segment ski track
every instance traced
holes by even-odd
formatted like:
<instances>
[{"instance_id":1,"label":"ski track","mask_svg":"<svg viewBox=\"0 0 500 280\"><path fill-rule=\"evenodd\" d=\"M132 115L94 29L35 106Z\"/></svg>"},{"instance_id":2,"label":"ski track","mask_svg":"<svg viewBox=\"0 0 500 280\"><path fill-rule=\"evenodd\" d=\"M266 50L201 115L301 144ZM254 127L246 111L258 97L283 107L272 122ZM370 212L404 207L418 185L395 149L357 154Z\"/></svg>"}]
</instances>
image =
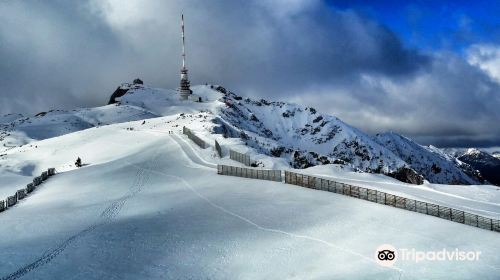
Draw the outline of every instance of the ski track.
<instances>
[{"instance_id":1,"label":"ski track","mask_svg":"<svg viewBox=\"0 0 500 280\"><path fill-rule=\"evenodd\" d=\"M1 278L1 280L12 280L20 278L24 276L28 273L44 265L48 264L61 253L70 245L79 239L90 233L99 227L112 222L114 218L118 215L125 204L128 200L138 194L142 189L150 180L150 174L144 171L148 169L146 168L142 167L136 172L133 184L129 188L129 193L111 203L109 206L104 209L100 215L101 220L68 238L56 247L46 252L40 257L31 263L23 266L13 273ZM152 161L146 163L145 165L155 165L158 158L158 154ZM128 163L136 168L138 166Z\"/></svg>"},{"instance_id":2,"label":"ski track","mask_svg":"<svg viewBox=\"0 0 500 280\"><path fill-rule=\"evenodd\" d=\"M242 216L227 209L222 206L217 204L199 192L191 185L184 179L180 177L155 170L150 169L146 169L142 167L137 165L132 165L140 169L163 176L173 178L180 181L192 192L201 199L205 201L210 205L215 208L248 224L260 230L277 234L285 235L292 238L308 240L322 244L335 249L343 251L349 254L355 255L359 257L368 262L378 265L374 259L366 256L360 253L350 250L346 248L340 247L330 242L314 237L306 235L301 235L277 229L262 226L246 217ZM398 267L394 266L388 268L396 271L399 273L399 277L401 277L404 271Z\"/></svg>"},{"instance_id":3,"label":"ski track","mask_svg":"<svg viewBox=\"0 0 500 280\"><path fill-rule=\"evenodd\" d=\"M202 168L217 169L217 165L206 161L197 155L195 150L185 141L180 137L176 135L172 135L170 136L183 152L188 160L197 165L201 166ZM194 167L185 165L187 167L198 168L200 167Z\"/></svg>"}]
</instances>

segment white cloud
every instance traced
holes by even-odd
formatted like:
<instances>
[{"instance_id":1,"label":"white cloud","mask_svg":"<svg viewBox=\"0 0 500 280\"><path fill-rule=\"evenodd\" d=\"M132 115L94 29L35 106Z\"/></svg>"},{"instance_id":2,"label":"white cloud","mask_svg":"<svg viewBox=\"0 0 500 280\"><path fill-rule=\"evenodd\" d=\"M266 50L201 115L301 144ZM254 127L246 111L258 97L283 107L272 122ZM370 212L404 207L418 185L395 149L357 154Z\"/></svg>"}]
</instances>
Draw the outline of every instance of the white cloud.
<instances>
[{"instance_id":1,"label":"white cloud","mask_svg":"<svg viewBox=\"0 0 500 280\"><path fill-rule=\"evenodd\" d=\"M338 11L318 0L281 0L235 1L229 0L149 1L90 0L78 2L56 0L48 2L0 1L0 112L33 112L54 108L102 105L118 84L140 76L150 86L173 88L177 86L180 63L180 13L186 14L188 66L193 84L209 82L221 84L242 95L279 100L294 100L335 115L360 128L371 132L393 130L433 141L445 139L473 140L490 141L500 138L498 129L499 87L485 73L499 78L498 46L478 45L471 48L467 61L452 54L423 54L417 50L405 48L398 37L384 26L353 11Z\"/></svg>"},{"instance_id":2,"label":"white cloud","mask_svg":"<svg viewBox=\"0 0 500 280\"><path fill-rule=\"evenodd\" d=\"M475 44L470 47L467 52L467 59L469 63L478 67L483 70L495 80L500 83L500 45L486 44Z\"/></svg>"}]
</instances>

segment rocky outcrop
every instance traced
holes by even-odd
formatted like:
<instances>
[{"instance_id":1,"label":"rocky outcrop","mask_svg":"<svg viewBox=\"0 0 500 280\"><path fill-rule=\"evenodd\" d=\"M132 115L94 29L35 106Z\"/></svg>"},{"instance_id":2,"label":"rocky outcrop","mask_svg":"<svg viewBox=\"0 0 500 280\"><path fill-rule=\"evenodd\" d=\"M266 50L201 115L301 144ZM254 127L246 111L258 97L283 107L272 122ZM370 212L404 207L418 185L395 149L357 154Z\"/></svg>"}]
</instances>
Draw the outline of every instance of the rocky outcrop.
<instances>
[{"instance_id":1,"label":"rocky outcrop","mask_svg":"<svg viewBox=\"0 0 500 280\"><path fill-rule=\"evenodd\" d=\"M117 103L117 98L121 97L126 94L129 90L133 88L137 88L143 85L143 81L141 79L137 78L133 81L133 83L132 84L128 83L124 83L117 88L113 93L110 98L107 105Z\"/></svg>"},{"instance_id":2,"label":"rocky outcrop","mask_svg":"<svg viewBox=\"0 0 500 280\"><path fill-rule=\"evenodd\" d=\"M481 151L477 149L468 149L466 152L458 157L459 160L471 166L470 171L472 173L479 173L489 182L498 186L500 186L500 159L497 158L485 152Z\"/></svg>"},{"instance_id":3,"label":"rocky outcrop","mask_svg":"<svg viewBox=\"0 0 500 280\"><path fill-rule=\"evenodd\" d=\"M401 168L395 172L384 174L386 175L394 178L400 181L412 184L421 185L424 181L424 177L413 170L408 168Z\"/></svg>"}]
</instances>

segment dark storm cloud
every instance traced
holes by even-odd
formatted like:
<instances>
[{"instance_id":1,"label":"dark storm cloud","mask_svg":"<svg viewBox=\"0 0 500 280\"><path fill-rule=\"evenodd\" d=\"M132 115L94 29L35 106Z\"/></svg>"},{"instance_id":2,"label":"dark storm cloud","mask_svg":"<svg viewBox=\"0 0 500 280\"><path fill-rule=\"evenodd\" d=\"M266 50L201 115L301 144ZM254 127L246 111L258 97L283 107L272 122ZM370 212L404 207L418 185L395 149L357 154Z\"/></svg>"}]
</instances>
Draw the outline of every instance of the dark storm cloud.
<instances>
[{"instance_id":1,"label":"dark storm cloud","mask_svg":"<svg viewBox=\"0 0 500 280\"><path fill-rule=\"evenodd\" d=\"M278 100L292 100L317 107L367 131L393 130L415 137L425 143L445 144L490 143L500 139L500 128L493 125L498 119L499 85L481 70L452 53L423 54L417 50L405 48L398 37L385 27L352 11L339 11L313 0L207 1L90 1L3 1L0 5L0 112L35 112L52 108L103 105L110 94L119 83L140 77L151 86L173 88L177 86L180 61L179 18L182 11L186 16L188 65L193 83L220 83L241 94Z\"/></svg>"}]
</instances>

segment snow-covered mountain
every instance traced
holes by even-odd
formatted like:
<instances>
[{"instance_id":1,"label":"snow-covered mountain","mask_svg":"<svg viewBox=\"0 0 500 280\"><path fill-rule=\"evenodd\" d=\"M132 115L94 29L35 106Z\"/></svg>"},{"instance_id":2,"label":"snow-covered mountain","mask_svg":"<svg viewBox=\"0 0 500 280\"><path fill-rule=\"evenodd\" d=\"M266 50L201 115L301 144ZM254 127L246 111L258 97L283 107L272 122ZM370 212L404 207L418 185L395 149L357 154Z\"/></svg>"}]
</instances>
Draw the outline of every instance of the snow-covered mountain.
<instances>
[{"instance_id":1,"label":"snow-covered mountain","mask_svg":"<svg viewBox=\"0 0 500 280\"><path fill-rule=\"evenodd\" d=\"M109 105L95 108L66 111L57 110L40 113L33 117L23 117L0 125L0 141L4 150L36 140L44 139L101 125L177 114L176 125L194 125L203 128L201 132L215 135L220 134L238 141L256 154L261 154L276 158L272 164L280 161L293 168L304 168L325 164L335 164L363 172L384 174L405 182L420 184L426 179L435 183L462 184L481 184L481 176L468 165L442 153L436 148L421 146L406 138L393 134L386 134L373 137L345 123L336 117L318 112L313 108L290 103L251 99L239 96L220 86L193 86L194 93L202 98L203 102L191 102L187 107L185 102L178 100L176 91L148 87L140 83L123 83L111 96Z\"/></svg>"},{"instance_id":2,"label":"snow-covered mountain","mask_svg":"<svg viewBox=\"0 0 500 280\"><path fill-rule=\"evenodd\" d=\"M42 112L30 117L25 117L21 115L8 115L1 119L8 120L0 124L0 151L13 147L29 143L34 140L40 140L50 138L93 127L115 123L151 118L159 116L152 113L143 107L124 105L120 106L114 105L101 106L103 107L77 109L73 110L51 110L47 112Z\"/></svg>"},{"instance_id":3,"label":"snow-covered mountain","mask_svg":"<svg viewBox=\"0 0 500 280\"><path fill-rule=\"evenodd\" d=\"M408 138L392 132L377 134L374 138L377 142L390 150L407 163L415 170L422 175L428 180L433 183L448 184L478 184L485 183L479 172L469 165L445 153L436 147L430 146L428 147L420 145Z\"/></svg>"},{"instance_id":4,"label":"snow-covered mountain","mask_svg":"<svg viewBox=\"0 0 500 280\"><path fill-rule=\"evenodd\" d=\"M458 156L458 159L470 165L475 169L479 170L486 180L495 185L500 185L500 158L498 158L478 149L472 148L462 153Z\"/></svg>"},{"instance_id":5,"label":"snow-covered mountain","mask_svg":"<svg viewBox=\"0 0 500 280\"><path fill-rule=\"evenodd\" d=\"M394 267L379 266L374 257L376 248L390 240L400 248L415 248L430 252L438 248L456 248L457 244L468 244L462 249L481 251L481 262L460 262L462 278L497 279L500 258L498 233L346 196L269 181L217 175L216 164L240 165L228 158L227 150L221 159L212 147L201 149L182 134L182 126L188 126L210 145L216 139L223 147L245 151L267 168L291 169L290 164L300 164L290 152L276 147L288 145L313 164L332 159L342 163L340 156L353 156L348 165L371 169L373 156L378 152L387 169L410 166L392 152L362 132L332 117L293 104L262 105L268 101L248 101L249 106L235 103L244 99L203 86L192 86L193 91L204 102L180 101L176 91L134 85L115 100L116 104L96 108L53 112L16 120L7 125L9 131L31 144L6 149L0 155L0 200L13 194L48 167L55 167L58 173L13 207L1 213L3 229L0 233L0 278L5 279L277 279L301 279L446 278L456 272L457 261L397 263ZM496 186L482 185L408 184L381 174L358 172L346 165L327 164L295 171L453 208L496 219L500 217L500 193ZM342 149L316 143L301 143L295 135L346 147ZM77 169L73 161L80 156L85 166ZM291 131L279 131L278 120ZM346 139L355 140L356 144L344 146ZM330 140L326 128L336 131ZM255 121L268 116L273 121ZM322 158L318 153L333 153ZM251 114L245 115L243 109L251 110ZM263 155L260 150L275 156ZM37 129L26 129L35 124ZM322 120L332 122L322 125ZM272 135L266 135L266 127Z\"/></svg>"},{"instance_id":6,"label":"snow-covered mountain","mask_svg":"<svg viewBox=\"0 0 500 280\"><path fill-rule=\"evenodd\" d=\"M263 99L257 100L241 97L220 87L219 91L224 94L222 99L226 105L220 107L218 112L219 116L218 120L222 127L223 132L230 136L241 137L249 145L268 155L285 158L293 168L306 168L314 165L331 163L348 165L361 171L373 173L382 173L407 182L418 183L422 182L421 178L404 161L387 149L371 139L369 135L345 123L336 117L318 112L314 108L282 102L271 102Z\"/></svg>"}]
</instances>

